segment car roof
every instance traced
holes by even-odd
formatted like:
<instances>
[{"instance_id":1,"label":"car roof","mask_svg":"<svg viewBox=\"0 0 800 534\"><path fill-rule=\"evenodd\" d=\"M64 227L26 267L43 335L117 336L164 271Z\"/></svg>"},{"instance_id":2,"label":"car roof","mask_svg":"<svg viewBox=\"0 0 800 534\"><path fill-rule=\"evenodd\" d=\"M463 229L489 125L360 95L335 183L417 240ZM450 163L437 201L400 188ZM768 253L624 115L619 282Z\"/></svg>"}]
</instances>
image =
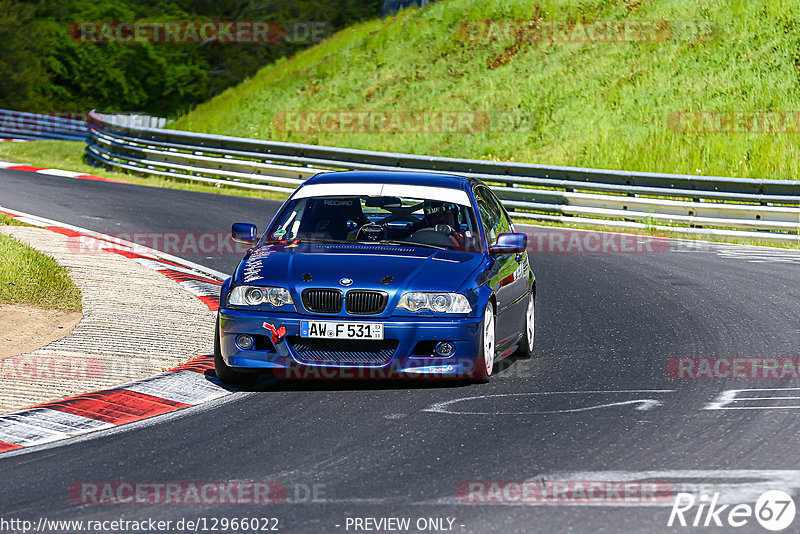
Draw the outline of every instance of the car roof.
<instances>
[{"instance_id":1,"label":"car roof","mask_svg":"<svg viewBox=\"0 0 800 534\"><path fill-rule=\"evenodd\" d=\"M461 189L465 189L471 179L460 176L445 174L425 172L368 171L341 171L339 172L328 172L318 174L307 180L303 185L342 183L379 183L413 185Z\"/></svg>"}]
</instances>

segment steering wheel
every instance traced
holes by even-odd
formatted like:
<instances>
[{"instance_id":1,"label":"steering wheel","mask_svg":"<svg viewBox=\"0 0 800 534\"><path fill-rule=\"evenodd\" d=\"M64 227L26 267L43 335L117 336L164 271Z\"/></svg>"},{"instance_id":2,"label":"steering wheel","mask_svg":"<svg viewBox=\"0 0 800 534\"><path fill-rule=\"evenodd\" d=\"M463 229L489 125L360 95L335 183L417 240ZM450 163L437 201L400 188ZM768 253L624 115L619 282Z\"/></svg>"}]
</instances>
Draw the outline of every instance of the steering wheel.
<instances>
[{"instance_id":1,"label":"steering wheel","mask_svg":"<svg viewBox=\"0 0 800 534\"><path fill-rule=\"evenodd\" d=\"M456 233L455 229L450 226L446 224L441 223L434 226L433 229L438 232L443 233L449 236L451 236L455 234Z\"/></svg>"},{"instance_id":2,"label":"steering wheel","mask_svg":"<svg viewBox=\"0 0 800 534\"><path fill-rule=\"evenodd\" d=\"M368 223L361 226L356 235L356 241L378 242L385 238L386 234L386 229L383 225L376 223Z\"/></svg>"}]
</instances>

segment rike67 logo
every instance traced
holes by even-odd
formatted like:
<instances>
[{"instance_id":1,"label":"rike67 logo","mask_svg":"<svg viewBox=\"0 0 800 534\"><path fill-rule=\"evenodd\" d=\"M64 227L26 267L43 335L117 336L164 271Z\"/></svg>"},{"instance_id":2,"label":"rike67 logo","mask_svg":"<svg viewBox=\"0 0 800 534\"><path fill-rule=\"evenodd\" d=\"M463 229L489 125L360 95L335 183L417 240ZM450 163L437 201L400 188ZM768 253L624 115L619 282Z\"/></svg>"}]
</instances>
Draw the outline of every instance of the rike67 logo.
<instances>
[{"instance_id":1,"label":"rike67 logo","mask_svg":"<svg viewBox=\"0 0 800 534\"><path fill-rule=\"evenodd\" d=\"M730 527L737 528L747 525L753 518L764 528L770 531L782 531L791 525L795 518L796 512L795 504L791 496L784 491L772 490L764 493L759 497L754 506L747 504L718 504L720 494L716 493L711 497L702 493L698 498L692 493L678 493L673 503L667 526L720 527Z\"/></svg>"}]
</instances>

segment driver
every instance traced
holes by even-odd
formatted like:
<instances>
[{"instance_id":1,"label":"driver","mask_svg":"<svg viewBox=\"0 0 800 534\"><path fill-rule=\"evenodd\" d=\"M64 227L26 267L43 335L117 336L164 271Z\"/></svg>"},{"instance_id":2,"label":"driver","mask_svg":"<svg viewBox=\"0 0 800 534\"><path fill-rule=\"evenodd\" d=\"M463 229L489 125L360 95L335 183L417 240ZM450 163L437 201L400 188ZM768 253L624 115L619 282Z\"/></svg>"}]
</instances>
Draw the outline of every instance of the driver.
<instances>
[{"instance_id":1,"label":"driver","mask_svg":"<svg viewBox=\"0 0 800 534\"><path fill-rule=\"evenodd\" d=\"M423 209L425 226L447 235L454 241L454 245L462 249L465 242L465 236L460 232L459 213L458 206L440 201L426 201Z\"/></svg>"},{"instance_id":2,"label":"driver","mask_svg":"<svg viewBox=\"0 0 800 534\"><path fill-rule=\"evenodd\" d=\"M424 208L424 216L427 226L435 228L438 225L445 225L454 231L457 224L457 217L452 211L452 209L443 202L437 201L429 201ZM446 229L442 228L439 230L443 231Z\"/></svg>"}]
</instances>

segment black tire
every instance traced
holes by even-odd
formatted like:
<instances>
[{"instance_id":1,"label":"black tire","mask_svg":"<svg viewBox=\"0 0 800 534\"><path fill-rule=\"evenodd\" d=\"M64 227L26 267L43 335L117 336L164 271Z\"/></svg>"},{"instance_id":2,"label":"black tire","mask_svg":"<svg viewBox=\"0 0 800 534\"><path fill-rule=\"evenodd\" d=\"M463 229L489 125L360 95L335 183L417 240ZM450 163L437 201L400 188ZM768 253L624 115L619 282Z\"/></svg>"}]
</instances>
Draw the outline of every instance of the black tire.
<instances>
[{"instance_id":1,"label":"black tire","mask_svg":"<svg viewBox=\"0 0 800 534\"><path fill-rule=\"evenodd\" d=\"M518 347L514 354L515 358L522 359L529 359L532 355L533 349L535 345L535 296L532 291L529 296L528 306L526 306L526 310L523 327L523 334ZM529 319L531 322L530 326L528 323ZM529 318L529 312L531 316Z\"/></svg>"},{"instance_id":2,"label":"black tire","mask_svg":"<svg viewBox=\"0 0 800 534\"><path fill-rule=\"evenodd\" d=\"M488 382L495 365L495 356L494 352L496 348L495 330L496 320L493 306L491 300L487 305L482 326L481 339L478 356L476 360L476 368L473 372L473 379L480 382ZM486 345L490 345L491 354L489 355L490 361L488 361ZM489 334L489 329L491 329L491 342L486 341Z\"/></svg>"},{"instance_id":3,"label":"black tire","mask_svg":"<svg viewBox=\"0 0 800 534\"><path fill-rule=\"evenodd\" d=\"M258 373L249 373L237 371L226 364L221 354L219 328L219 316L217 316L214 340L214 356L215 372L218 379L224 383L231 385L248 386L254 384L258 378Z\"/></svg>"}]
</instances>

